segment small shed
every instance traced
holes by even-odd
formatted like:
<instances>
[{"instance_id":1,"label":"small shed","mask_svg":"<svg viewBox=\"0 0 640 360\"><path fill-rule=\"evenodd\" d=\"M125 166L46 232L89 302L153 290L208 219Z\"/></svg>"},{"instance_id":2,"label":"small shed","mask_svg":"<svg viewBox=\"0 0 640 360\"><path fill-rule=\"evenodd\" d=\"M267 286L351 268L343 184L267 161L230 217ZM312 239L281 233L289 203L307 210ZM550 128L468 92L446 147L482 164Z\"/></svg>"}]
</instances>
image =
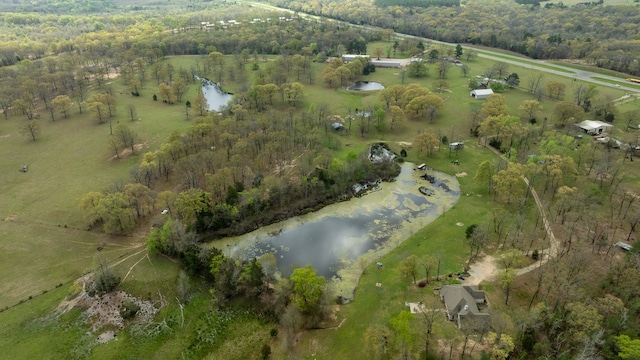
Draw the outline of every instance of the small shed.
<instances>
[{"instance_id":1,"label":"small shed","mask_svg":"<svg viewBox=\"0 0 640 360\"><path fill-rule=\"evenodd\" d=\"M579 128L588 134L592 135L596 135L604 133L614 126L613 125L601 121L595 120L585 120L574 125Z\"/></svg>"},{"instance_id":2,"label":"small shed","mask_svg":"<svg viewBox=\"0 0 640 360\"><path fill-rule=\"evenodd\" d=\"M473 90L470 92L470 96L476 99L485 99L491 95L494 94L493 90L489 89L475 89L477 90Z\"/></svg>"}]
</instances>

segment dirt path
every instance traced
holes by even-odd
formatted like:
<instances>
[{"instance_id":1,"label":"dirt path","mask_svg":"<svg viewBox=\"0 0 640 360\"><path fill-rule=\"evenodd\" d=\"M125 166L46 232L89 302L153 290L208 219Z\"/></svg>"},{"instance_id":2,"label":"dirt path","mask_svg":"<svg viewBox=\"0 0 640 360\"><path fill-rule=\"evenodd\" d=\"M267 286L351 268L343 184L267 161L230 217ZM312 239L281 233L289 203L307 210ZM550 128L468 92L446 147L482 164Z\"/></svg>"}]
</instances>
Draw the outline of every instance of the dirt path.
<instances>
[{"instance_id":1,"label":"dirt path","mask_svg":"<svg viewBox=\"0 0 640 360\"><path fill-rule=\"evenodd\" d=\"M548 260L557 256L559 251L559 243L552 230L541 201L535 189L531 187L529 181L526 177L522 176L523 180L528 187L531 193L543 221L543 224L549 240L549 247L540 252L541 260L518 271L517 276L523 275L536 269L547 262ZM477 261L470 266L469 274L472 275L463 281L463 284L470 285L477 285L484 281L489 281L494 280L498 272L498 268L495 263L495 258L487 255L479 261ZM487 144L486 138L482 140L486 147L498 155L502 159L507 161L501 153Z\"/></svg>"}]
</instances>

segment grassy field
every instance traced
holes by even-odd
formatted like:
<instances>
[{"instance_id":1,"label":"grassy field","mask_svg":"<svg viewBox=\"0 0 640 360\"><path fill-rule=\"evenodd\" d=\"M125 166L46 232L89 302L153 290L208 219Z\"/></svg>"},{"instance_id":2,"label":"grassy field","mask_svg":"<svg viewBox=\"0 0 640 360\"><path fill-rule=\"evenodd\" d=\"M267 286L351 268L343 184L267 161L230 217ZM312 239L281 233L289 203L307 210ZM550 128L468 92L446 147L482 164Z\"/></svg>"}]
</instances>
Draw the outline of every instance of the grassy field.
<instances>
[{"instance_id":1,"label":"grassy field","mask_svg":"<svg viewBox=\"0 0 640 360\"><path fill-rule=\"evenodd\" d=\"M0 348L10 349L9 358L46 357L41 354L68 354L75 349L84 349L84 334L75 325L79 314L73 313L57 320L45 317L67 293L72 281L95 266L98 254L115 264L118 275L126 278L121 288L138 296L155 300L174 298L178 268L176 264L162 257L145 257L147 252L141 252L147 227L143 225L137 233L127 237L110 236L86 229L77 205L80 197L90 191L100 191L129 180L128 172L144 151L156 149L174 131L188 128L183 106L155 102L151 99L158 85L150 79L138 98L130 95L118 78L112 84L118 103L118 114L113 123L125 123L138 133L143 149L136 155L114 160L106 145L109 134L108 124L99 124L86 113L51 121L43 111L41 120L42 132L37 141L29 141L18 130L23 118L18 116L0 122L0 196L0 273L4 275L0 290L0 309L34 296L23 304L0 313ZM368 133L362 139L356 132L339 138L341 143L351 145L337 149L336 156L344 156L347 152L362 149L373 140L410 141L423 129L441 129L452 141L467 140L467 148L458 154L459 166L453 165L444 150L427 160L410 152L408 160L419 163L426 160L432 167L450 174L466 171L470 176L459 178L464 196L438 220L403 243L381 260L385 265L380 274L371 266L362 277L355 303L340 308L338 323L345 318L343 325L336 330L318 331L302 337L298 352L318 348L318 358L353 356L354 343L349 339L373 324L388 324L390 318L404 308L404 301L418 301L433 294L429 289L419 289L398 274L399 263L408 254L424 255L438 253L443 257L442 274L460 271L469 251L464 242L464 227L455 225L486 222L492 204L485 191L472 181L477 165L483 160L496 157L474 143L478 140L470 138L468 116L472 107L481 106L483 101L469 99L467 80L456 66L448 72L448 89L441 94L445 100L445 109L434 123L410 122L402 133ZM128 347L141 346L133 355L149 358L165 353L178 356L191 339L192 333L186 331L162 338L138 339L124 331L121 340L96 347L90 356L98 358L112 358L121 355ZM314 63L315 85L305 85L306 102L299 109L306 110L312 104L328 104L332 114L344 116L358 109L379 103L377 92L367 93L324 89L320 77L324 65ZM220 345L228 353L236 346L234 359L252 358L241 350L267 340L270 326L251 317L229 328L230 340ZM400 69L379 69L364 79L387 85L403 84ZM518 106L533 96L522 90L514 89L504 93L511 114L519 114ZM470 76L481 75L494 62L480 58L468 63ZM429 77L421 79L405 78L404 84L416 83L435 89L434 69L430 69ZM197 302L188 309L192 330L205 306L203 302ZM509 72L519 73L522 88L536 72L511 65ZM178 68L192 66L198 57L168 58ZM545 80L563 81L567 86L567 100L572 98L572 79L545 75ZM171 299L159 317L177 316L178 307ZM605 87L598 87L599 92L615 99L624 95L624 91ZM551 117L555 100L542 98L543 117ZM138 116L134 123L127 118L126 108L130 103L136 107ZM436 334L455 333L449 323L437 327ZM193 99L197 91L194 84L183 99ZM235 91L239 85L222 83L224 88ZM379 275L384 286L380 289L373 286ZM29 164L29 173L19 172L24 164ZM357 358L368 358L366 353L360 352ZM622 105L631 109L637 102Z\"/></svg>"}]
</instances>

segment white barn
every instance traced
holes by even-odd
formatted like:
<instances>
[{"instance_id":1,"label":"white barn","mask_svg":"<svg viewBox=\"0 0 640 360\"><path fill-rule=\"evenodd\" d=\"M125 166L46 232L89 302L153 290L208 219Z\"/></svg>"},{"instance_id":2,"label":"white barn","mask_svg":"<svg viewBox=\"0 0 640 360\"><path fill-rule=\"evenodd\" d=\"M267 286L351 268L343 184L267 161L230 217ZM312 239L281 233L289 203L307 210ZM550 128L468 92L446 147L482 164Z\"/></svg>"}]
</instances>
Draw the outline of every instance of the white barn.
<instances>
[{"instance_id":1,"label":"white barn","mask_svg":"<svg viewBox=\"0 0 640 360\"><path fill-rule=\"evenodd\" d=\"M600 121L594 120L585 120L581 122L574 125L579 128L588 134L592 135L596 135L604 133L608 131L614 125Z\"/></svg>"},{"instance_id":2,"label":"white barn","mask_svg":"<svg viewBox=\"0 0 640 360\"><path fill-rule=\"evenodd\" d=\"M477 90L473 90L470 92L470 96L476 99L485 99L489 96L495 93L490 89L475 89Z\"/></svg>"},{"instance_id":3,"label":"white barn","mask_svg":"<svg viewBox=\"0 0 640 360\"><path fill-rule=\"evenodd\" d=\"M399 68L401 67L401 63L397 61L374 60L373 60L371 62L375 67L388 68Z\"/></svg>"}]
</instances>

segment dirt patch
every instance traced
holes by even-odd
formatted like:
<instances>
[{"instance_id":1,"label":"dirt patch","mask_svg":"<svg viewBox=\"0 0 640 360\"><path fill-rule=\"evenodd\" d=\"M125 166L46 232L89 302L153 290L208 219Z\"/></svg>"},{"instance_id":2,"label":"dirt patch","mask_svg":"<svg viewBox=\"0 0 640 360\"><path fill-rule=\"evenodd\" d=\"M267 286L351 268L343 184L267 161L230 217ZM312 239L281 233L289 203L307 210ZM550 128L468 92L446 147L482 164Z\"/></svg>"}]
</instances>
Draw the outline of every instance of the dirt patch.
<instances>
[{"instance_id":1,"label":"dirt patch","mask_svg":"<svg viewBox=\"0 0 640 360\"><path fill-rule=\"evenodd\" d=\"M483 258L477 261L471 265L468 272L470 276L461 282L465 285L479 285L483 281L492 281L497 277L498 270L495 264L495 258L486 254Z\"/></svg>"},{"instance_id":2,"label":"dirt patch","mask_svg":"<svg viewBox=\"0 0 640 360\"><path fill-rule=\"evenodd\" d=\"M411 148L412 146L412 142L397 142L398 145L404 147Z\"/></svg>"},{"instance_id":3,"label":"dirt patch","mask_svg":"<svg viewBox=\"0 0 640 360\"><path fill-rule=\"evenodd\" d=\"M0 140L1 139L7 138L11 136L11 134L6 134L8 135L4 135L0 136Z\"/></svg>"},{"instance_id":4,"label":"dirt patch","mask_svg":"<svg viewBox=\"0 0 640 360\"><path fill-rule=\"evenodd\" d=\"M8 216L3 220L6 221L16 221L18 219L17 215L13 214Z\"/></svg>"},{"instance_id":5,"label":"dirt patch","mask_svg":"<svg viewBox=\"0 0 640 360\"><path fill-rule=\"evenodd\" d=\"M455 176L458 177L466 177L468 174L466 172L462 172L460 173L456 173Z\"/></svg>"},{"instance_id":6,"label":"dirt patch","mask_svg":"<svg viewBox=\"0 0 640 360\"><path fill-rule=\"evenodd\" d=\"M78 308L85 309L83 315L90 326L89 333L95 333L107 328L110 330L102 332L98 335L98 342L103 343L112 340L116 337L118 331L122 330L128 321L132 321L138 323L150 323L158 310L151 302L139 299L122 291L113 292L101 295L90 296L86 291L86 285L90 278L90 274L77 280L75 284L77 290L76 294L72 298L63 300L58 306L57 312L61 314L65 313L74 308ZM139 308L131 320L127 320L122 317L121 311L126 303L134 305Z\"/></svg>"},{"instance_id":7,"label":"dirt patch","mask_svg":"<svg viewBox=\"0 0 640 360\"><path fill-rule=\"evenodd\" d=\"M117 155L112 156L109 160L117 160L117 159L126 157L132 154L132 150L128 147L119 152L119 154ZM135 143L134 148L137 152L144 148L148 146L148 143L144 142L146 143L142 143L136 144Z\"/></svg>"}]
</instances>

